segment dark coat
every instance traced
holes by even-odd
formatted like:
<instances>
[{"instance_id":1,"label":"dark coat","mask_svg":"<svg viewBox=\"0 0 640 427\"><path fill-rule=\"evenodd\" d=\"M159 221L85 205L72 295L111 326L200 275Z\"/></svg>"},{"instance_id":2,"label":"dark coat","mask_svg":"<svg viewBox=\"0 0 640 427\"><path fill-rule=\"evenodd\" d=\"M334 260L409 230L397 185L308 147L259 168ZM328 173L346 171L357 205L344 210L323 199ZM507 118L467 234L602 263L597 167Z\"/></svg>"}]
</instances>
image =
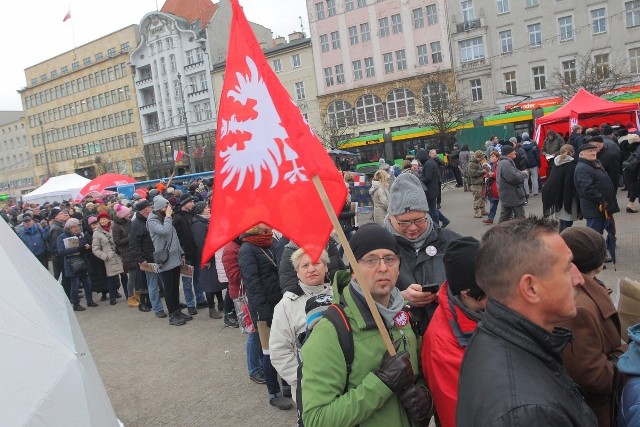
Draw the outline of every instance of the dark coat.
<instances>
[{"instance_id":1,"label":"dark coat","mask_svg":"<svg viewBox=\"0 0 640 427\"><path fill-rule=\"evenodd\" d=\"M117 218L113 220L112 229L112 233L115 245L122 259L123 266L125 270L131 270L137 268L138 264L129 249L131 221L125 219Z\"/></svg>"},{"instance_id":2,"label":"dark coat","mask_svg":"<svg viewBox=\"0 0 640 427\"><path fill-rule=\"evenodd\" d=\"M106 268L104 261L94 255L92 251L89 251L87 255L89 273L92 286L92 291L98 293L107 293L108 291ZM84 234L86 242L92 242L93 238L93 230L86 232Z\"/></svg>"},{"instance_id":3,"label":"dark coat","mask_svg":"<svg viewBox=\"0 0 640 427\"><path fill-rule=\"evenodd\" d=\"M542 189L543 213L545 217L550 216L563 209L568 213L573 214L572 209L572 202L577 199L577 194L574 183L574 175L577 162L575 159L551 168L547 181Z\"/></svg>"},{"instance_id":4,"label":"dark coat","mask_svg":"<svg viewBox=\"0 0 640 427\"><path fill-rule=\"evenodd\" d=\"M614 185L614 193L616 193L620 177L621 169L621 155L618 155L614 150L610 149L605 145L602 149L598 154L597 158L601 163L611 180Z\"/></svg>"},{"instance_id":5,"label":"dark coat","mask_svg":"<svg viewBox=\"0 0 640 427\"><path fill-rule=\"evenodd\" d=\"M496 178L500 201L504 207L510 208L524 205L526 200L525 192L523 184L528 177L527 173L518 170L515 166L514 162L506 156L502 156L499 161L498 165Z\"/></svg>"},{"instance_id":6,"label":"dark coat","mask_svg":"<svg viewBox=\"0 0 640 427\"><path fill-rule=\"evenodd\" d=\"M573 146L575 154L579 152L578 148L582 145L583 141L583 137L582 135L575 132L571 132L569 139L569 143Z\"/></svg>"},{"instance_id":7,"label":"dark coat","mask_svg":"<svg viewBox=\"0 0 640 427\"><path fill-rule=\"evenodd\" d=\"M198 251L192 231L191 225L194 215L193 213L180 210L174 213L173 225L179 238L180 244L184 252L188 264L193 265L200 265L200 260L201 252Z\"/></svg>"},{"instance_id":8,"label":"dark coat","mask_svg":"<svg viewBox=\"0 0 640 427\"><path fill-rule=\"evenodd\" d=\"M58 254L64 257L64 275L67 277L74 277L83 275L81 274L74 274L69 263L69 257L79 257L83 259L88 268L87 254L91 251L91 248L85 250L85 245L88 243L85 239L84 234L74 235L79 238L79 246L74 248L65 248L64 239L75 236L65 229L63 233L58 236L56 245Z\"/></svg>"},{"instance_id":9,"label":"dark coat","mask_svg":"<svg viewBox=\"0 0 640 427\"><path fill-rule=\"evenodd\" d=\"M50 246L52 250L52 256L59 256L57 248L57 241L59 236L65 232L64 224L58 222L54 220L51 220L49 228L49 236Z\"/></svg>"},{"instance_id":10,"label":"dark coat","mask_svg":"<svg viewBox=\"0 0 640 427\"><path fill-rule=\"evenodd\" d=\"M613 183L599 161L591 162L582 158L580 158L576 167L574 177L574 182L580 202L580 209L584 218L593 218L604 217L604 213L599 211L598 206L604 201L607 205L607 209L609 213L615 213L620 211L617 202Z\"/></svg>"},{"instance_id":11,"label":"dark coat","mask_svg":"<svg viewBox=\"0 0 640 427\"><path fill-rule=\"evenodd\" d=\"M459 149L454 149L448 156L449 161L449 165L452 167L459 167L459 163L460 151Z\"/></svg>"},{"instance_id":12,"label":"dark coat","mask_svg":"<svg viewBox=\"0 0 640 427\"><path fill-rule=\"evenodd\" d=\"M147 219L138 213L137 213L131 222L130 229L129 248L131 256L135 261L138 264L145 262L153 263L153 254L155 250L150 234L146 226Z\"/></svg>"},{"instance_id":13,"label":"dark coat","mask_svg":"<svg viewBox=\"0 0 640 427\"><path fill-rule=\"evenodd\" d=\"M278 277L278 271L274 255L275 242L269 247L262 248L244 239L239 251L238 258L243 283L249 302L250 312L253 322L262 321L270 322L273 316L273 312L275 307L282 297L282 293L280 289Z\"/></svg>"},{"instance_id":14,"label":"dark coat","mask_svg":"<svg viewBox=\"0 0 640 427\"><path fill-rule=\"evenodd\" d=\"M530 141L523 141L522 146L526 154L526 162L527 168L531 168L540 167L541 163L540 162L540 153L536 143Z\"/></svg>"},{"instance_id":15,"label":"dark coat","mask_svg":"<svg viewBox=\"0 0 640 427\"><path fill-rule=\"evenodd\" d=\"M562 352L563 361L569 375L581 389L585 397L586 402L597 416L599 427L615 426L614 420L615 416L614 402L621 391L620 386L620 375L615 364L609 360L616 360L626 351L627 345L621 344L620 321L615 307L604 286L592 278L584 276L585 281L584 285L577 288L578 295L576 300L577 314L575 318L561 325L571 330L574 335L574 339Z\"/></svg>"},{"instance_id":16,"label":"dark coat","mask_svg":"<svg viewBox=\"0 0 640 427\"><path fill-rule=\"evenodd\" d=\"M25 227L17 234L20 238L29 249L35 256L43 256L49 253L49 232L47 229L43 229L39 224L34 223L31 227Z\"/></svg>"},{"instance_id":17,"label":"dark coat","mask_svg":"<svg viewBox=\"0 0 640 427\"><path fill-rule=\"evenodd\" d=\"M579 389L567 374L562 364L561 352L572 339L572 333L564 328L557 328L550 333L507 307L489 298L484 317L473 336L462 361L458 390L457 425L467 427L504 426L535 427L542 426L597 427L596 417L584 401Z\"/></svg>"},{"instance_id":18,"label":"dark coat","mask_svg":"<svg viewBox=\"0 0 640 427\"><path fill-rule=\"evenodd\" d=\"M547 136L544 141L543 151L548 154L553 155L559 154L561 148L565 143L565 142L561 135L556 133L554 137L550 140Z\"/></svg>"},{"instance_id":19,"label":"dark coat","mask_svg":"<svg viewBox=\"0 0 640 427\"><path fill-rule=\"evenodd\" d=\"M435 159L429 158L425 161L423 167L421 180L426 187L426 194L428 199L434 199L440 196L440 181L439 166Z\"/></svg>"},{"instance_id":20,"label":"dark coat","mask_svg":"<svg viewBox=\"0 0 640 427\"><path fill-rule=\"evenodd\" d=\"M227 288L227 283L223 283L219 281L218 276L215 259L215 256L208 260L202 260L209 265L201 267L200 264L194 266L194 268L200 268L200 287L203 292L208 292L208 293L221 291ZM194 215L191 225L192 233L198 251L201 255L204 247L210 220L199 215Z\"/></svg>"}]
</instances>

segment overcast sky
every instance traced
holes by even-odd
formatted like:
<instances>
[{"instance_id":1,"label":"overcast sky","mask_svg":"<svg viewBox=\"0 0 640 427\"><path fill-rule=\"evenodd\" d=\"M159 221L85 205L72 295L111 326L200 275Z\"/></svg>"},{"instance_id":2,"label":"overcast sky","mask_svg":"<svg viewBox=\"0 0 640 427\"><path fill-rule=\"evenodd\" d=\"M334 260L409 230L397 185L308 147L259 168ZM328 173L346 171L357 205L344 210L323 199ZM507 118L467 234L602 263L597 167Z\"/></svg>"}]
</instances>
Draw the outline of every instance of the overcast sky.
<instances>
[{"instance_id":1,"label":"overcast sky","mask_svg":"<svg viewBox=\"0 0 640 427\"><path fill-rule=\"evenodd\" d=\"M139 24L142 17L147 13L161 9L166 0L18 0L11 2L11 7L6 8L4 21L0 27L0 39L5 40L2 51L5 65L0 68L0 110L22 110L22 104L17 90L26 86L24 69L67 51L73 49L75 36L75 46L79 46L132 24ZM300 31L300 17L302 17L305 34L309 34L305 0L240 0L248 20L258 23L272 30L275 35L285 36L294 31ZM71 13L71 20L62 22L69 9Z\"/></svg>"}]
</instances>

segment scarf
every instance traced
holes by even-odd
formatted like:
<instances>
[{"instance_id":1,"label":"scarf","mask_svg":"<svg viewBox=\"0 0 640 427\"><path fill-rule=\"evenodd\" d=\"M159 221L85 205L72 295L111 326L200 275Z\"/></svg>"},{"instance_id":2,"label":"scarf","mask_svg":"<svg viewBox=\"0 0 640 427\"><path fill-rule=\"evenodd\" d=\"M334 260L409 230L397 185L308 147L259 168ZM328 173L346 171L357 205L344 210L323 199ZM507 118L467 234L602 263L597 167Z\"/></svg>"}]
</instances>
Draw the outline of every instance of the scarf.
<instances>
[{"instance_id":1,"label":"scarf","mask_svg":"<svg viewBox=\"0 0 640 427\"><path fill-rule=\"evenodd\" d=\"M254 244L259 247L270 247L273 242L273 234L265 234L247 235L242 238L242 242L249 242Z\"/></svg>"},{"instance_id":2,"label":"scarf","mask_svg":"<svg viewBox=\"0 0 640 427\"><path fill-rule=\"evenodd\" d=\"M398 288L394 287L391 292L388 308L383 306L377 302L374 302L387 328L390 329L394 327L394 319L399 312L403 310L404 306L404 300ZM352 280L351 283L351 287L359 297L361 297L364 301L364 296L358 283Z\"/></svg>"},{"instance_id":3,"label":"scarf","mask_svg":"<svg viewBox=\"0 0 640 427\"><path fill-rule=\"evenodd\" d=\"M392 233L395 237L401 237L411 243L414 249L414 250L418 251L422 249L424 245L436 240L438 234L433 225L433 223L429 217L427 220L429 225L427 229L417 238L412 240L407 238L403 235L395 230L389 218L388 214L384 219L384 225L386 229ZM426 215L428 216L428 212Z\"/></svg>"},{"instance_id":4,"label":"scarf","mask_svg":"<svg viewBox=\"0 0 640 427\"><path fill-rule=\"evenodd\" d=\"M110 232L111 228L111 221L105 226L103 226L99 224L102 229L106 232Z\"/></svg>"},{"instance_id":5,"label":"scarf","mask_svg":"<svg viewBox=\"0 0 640 427\"><path fill-rule=\"evenodd\" d=\"M330 285L326 283L321 285L311 286L304 284L299 280L298 283L305 295L312 297L318 295L327 293L331 293L331 289Z\"/></svg>"}]
</instances>

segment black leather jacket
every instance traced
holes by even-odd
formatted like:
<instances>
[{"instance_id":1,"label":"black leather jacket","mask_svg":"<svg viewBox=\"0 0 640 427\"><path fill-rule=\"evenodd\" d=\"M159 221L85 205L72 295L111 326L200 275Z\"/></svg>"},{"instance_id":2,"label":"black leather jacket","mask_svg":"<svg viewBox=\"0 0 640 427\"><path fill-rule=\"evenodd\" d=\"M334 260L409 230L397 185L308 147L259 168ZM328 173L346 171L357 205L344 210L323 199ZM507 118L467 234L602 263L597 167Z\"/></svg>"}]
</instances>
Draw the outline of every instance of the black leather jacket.
<instances>
[{"instance_id":1,"label":"black leather jacket","mask_svg":"<svg viewBox=\"0 0 640 427\"><path fill-rule=\"evenodd\" d=\"M556 328L550 333L507 307L489 298L484 318L471 341L463 359L460 373L456 425L465 427L482 426L514 426L525 427L554 426L597 427L597 419L584 400L579 389L567 374L562 364L561 353L564 348L573 338L572 332L565 328Z\"/></svg>"}]
</instances>

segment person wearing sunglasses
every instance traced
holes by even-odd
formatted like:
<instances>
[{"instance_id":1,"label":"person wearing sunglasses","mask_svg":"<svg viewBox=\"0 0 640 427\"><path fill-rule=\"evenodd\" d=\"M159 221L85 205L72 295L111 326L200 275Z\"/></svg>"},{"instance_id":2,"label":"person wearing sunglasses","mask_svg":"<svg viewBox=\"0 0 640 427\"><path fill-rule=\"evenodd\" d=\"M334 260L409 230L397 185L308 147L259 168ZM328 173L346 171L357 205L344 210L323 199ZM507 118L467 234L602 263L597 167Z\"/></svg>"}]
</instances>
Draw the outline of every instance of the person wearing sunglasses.
<instances>
[{"instance_id":1,"label":"person wearing sunglasses","mask_svg":"<svg viewBox=\"0 0 640 427\"><path fill-rule=\"evenodd\" d=\"M443 258L449 242L461 236L450 230L441 228L434 224L428 212L429 206L424 192L418 178L412 174L402 174L396 178L391 188L387 215L384 220L384 227L393 234L397 240L402 261L396 286L402 293L404 299L413 307L412 314L418 322L420 335L423 334L437 306L436 295L439 285L446 280Z\"/></svg>"}]
</instances>

